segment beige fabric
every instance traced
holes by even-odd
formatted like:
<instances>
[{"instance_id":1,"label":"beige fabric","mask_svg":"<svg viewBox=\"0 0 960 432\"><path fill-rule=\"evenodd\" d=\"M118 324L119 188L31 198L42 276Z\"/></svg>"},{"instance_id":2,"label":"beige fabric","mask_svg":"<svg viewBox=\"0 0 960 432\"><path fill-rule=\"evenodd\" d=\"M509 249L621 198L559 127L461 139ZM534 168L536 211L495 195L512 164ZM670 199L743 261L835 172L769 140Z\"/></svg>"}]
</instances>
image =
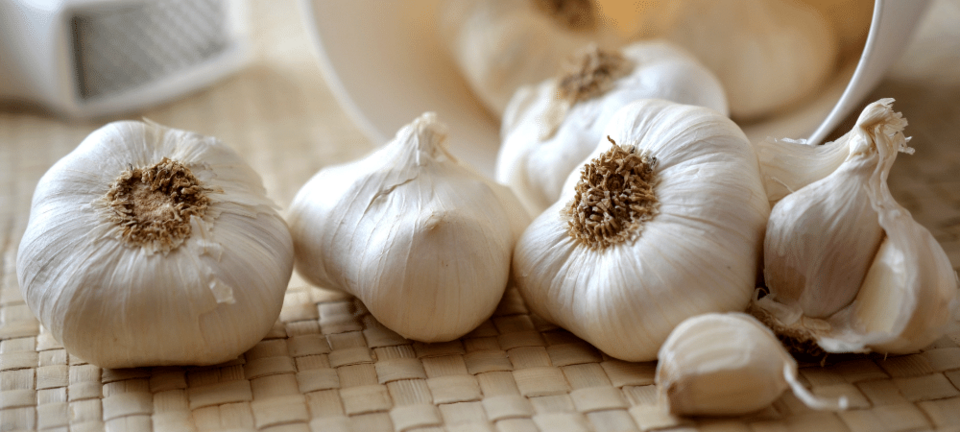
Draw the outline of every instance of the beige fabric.
<instances>
[{"instance_id":1,"label":"beige fabric","mask_svg":"<svg viewBox=\"0 0 960 432\"><path fill-rule=\"evenodd\" d=\"M15 279L15 253L27 221L32 190L43 172L104 121L69 124L20 107L0 110L0 430L146 431L237 430L304 431L642 431L662 429L693 431L898 431L960 428L960 333L949 334L921 353L884 359L878 356L853 357L827 367L803 366L800 379L818 395L848 397L854 409L839 414L811 412L789 394L761 413L734 419L677 419L655 408L654 363L632 364L610 359L583 341L528 314L516 291L510 290L493 318L459 341L431 345L409 342L381 326L352 298L310 287L294 277L276 327L260 344L233 362L217 366L102 370L67 354L40 326L24 304ZM351 160L372 148L338 106L321 77L294 2L253 1L255 60L249 68L199 93L137 115L174 127L215 135L241 152L262 176L270 195L285 207L302 184L321 166ZM891 178L892 191L945 247L954 265L960 263L960 112L960 80L927 82L923 68L902 68L869 98L896 97L896 107L910 120L916 156L900 156Z\"/></svg>"}]
</instances>

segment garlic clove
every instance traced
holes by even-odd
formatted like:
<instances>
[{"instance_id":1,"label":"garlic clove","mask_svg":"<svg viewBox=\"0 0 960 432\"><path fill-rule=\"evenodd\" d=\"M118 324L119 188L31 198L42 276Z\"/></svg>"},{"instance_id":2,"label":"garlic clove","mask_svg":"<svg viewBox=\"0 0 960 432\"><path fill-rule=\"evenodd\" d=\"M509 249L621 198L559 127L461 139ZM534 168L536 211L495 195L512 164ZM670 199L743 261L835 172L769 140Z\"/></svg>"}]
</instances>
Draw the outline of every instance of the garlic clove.
<instances>
[{"instance_id":1,"label":"garlic clove","mask_svg":"<svg viewBox=\"0 0 960 432\"><path fill-rule=\"evenodd\" d=\"M899 206L891 199L881 212L881 223L888 234L875 257L854 303L847 309L830 318L830 332L819 335L818 343L829 352L873 351L896 354L914 352L930 344L944 333L951 321L951 313L955 308L957 289L956 274L946 254L927 229L913 220L906 209Z\"/></svg>"},{"instance_id":2,"label":"garlic clove","mask_svg":"<svg viewBox=\"0 0 960 432\"><path fill-rule=\"evenodd\" d=\"M929 232L913 220L908 211L895 201L885 181L899 151L912 153L902 132L907 122L891 108L892 99L883 99L866 107L851 132L828 146L844 147L848 155L833 173L806 186L777 203L771 215L765 242L765 269L770 295L756 300L760 317L778 332L803 341L814 341L826 352L863 352L906 353L922 348L944 333L957 297L957 278L945 253ZM815 282L798 283L797 275L815 278Z\"/></svg>"},{"instance_id":3,"label":"garlic clove","mask_svg":"<svg viewBox=\"0 0 960 432\"><path fill-rule=\"evenodd\" d=\"M816 318L827 317L850 303L857 294L884 235L867 190L862 186L878 163L876 153L843 165L834 173L784 198L773 208L767 227L764 245L764 272L766 285L782 302L797 302L804 315Z\"/></svg>"},{"instance_id":4,"label":"garlic clove","mask_svg":"<svg viewBox=\"0 0 960 432\"><path fill-rule=\"evenodd\" d=\"M213 138L150 123L128 121L111 123L91 133L74 151L60 160L43 176L34 193L30 219L17 254L17 279L26 304L69 353L104 368L171 365L207 365L232 360L258 342L275 324L293 267L293 249L288 228L266 195L259 176L232 150Z\"/></svg>"},{"instance_id":5,"label":"garlic clove","mask_svg":"<svg viewBox=\"0 0 960 432\"><path fill-rule=\"evenodd\" d=\"M296 269L307 281L322 287L344 291L358 297L381 323L403 336L425 342L454 340L472 330L492 314L506 287L513 245L530 219L510 190L486 179L461 163L446 150L446 130L433 113L427 113L401 129L392 142L361 160L323 169L301 188L291 206L289 218L296 251Z\"/></svg>"},{"instance_id":6,"label":"garlic clove","mask_svg":"<svg viewBox=\"0 0 960 432\"><path fill-rule=\"evenodd\" d=\"M604 141L585 161L589 171L599 175L584 175L577 170L568 178L563 197L533 221L518 242L514 253L513 278L531 311L579 336L610 356L629 361L651 361L671 330L685 318L708 312L732 311L745 309L755 285L764 228L769 211L753 149L735 123L713 110L658 100L643 100L629 104L611 118L606 134L621 147ZM629 206L614 205L618 201Z\"/></svg>"},{"instance_id":7,"label":"garlic clove","mask_svg":"<svg viewBox=\"0 0 960 432\"><path fill-rule=\"evenodd\" d=\"M675 328L659 350L655 381L657 385L659 402L673 415L741 415L757 411L771 405L786 389L791 388L800 400L812 408L838 410L846 409L847 403L845 396L834 402L815 397L797 381L797 365L794 359L788 354L774 334L753 317L742 313L710 313L689 318Z\"/></svg>"},{"instance_id":8,"label":"garlic clove","mask_svg":"<svg viewBox=\"0 0 960 432\"><path fill-rule=\"evenodd\" d=\"M845 144L850 140L861 136L860 129L856 128L832 143L821 145L808 145L804 140L778 139L770 138L756 143L756 149L761 169L761 174L771 207L788 195L800 190L805 186L831 174L846 160L850 152L849 145Z\"/></svg>"},{"instance_id":9,"label":"garlic clove","mask_svg":"<svg viewBox=\"0 0 960 432\"><path fill-rule=\"evenodd\" d=\"M727 109L726 98L718 80L691 56L676 46L662 41L636 43L619 50L605 50L594 46L581 51L560 75L537 86L520 88L508 107L501 128L503 142L497 160L497 180L512 187L531 214L538 214L559 199L564 181L601 140L609 119L626 104L641 99L664 99L679 103L704 106L726 115Z\"/></svg>"}]
</instances>

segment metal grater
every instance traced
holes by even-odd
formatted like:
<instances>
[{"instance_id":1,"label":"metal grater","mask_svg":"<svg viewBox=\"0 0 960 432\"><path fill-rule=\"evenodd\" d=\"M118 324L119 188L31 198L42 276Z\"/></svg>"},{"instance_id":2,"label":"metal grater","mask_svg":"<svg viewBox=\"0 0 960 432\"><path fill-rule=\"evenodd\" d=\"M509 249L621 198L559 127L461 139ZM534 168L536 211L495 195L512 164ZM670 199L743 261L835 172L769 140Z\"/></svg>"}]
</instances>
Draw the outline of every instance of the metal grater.
<instances>
[{"instance_id":1,"label":"metal grater","mask_svg":"<svg viewBox=\"0 0 960 432\"><path fill-rule=\"evenodd\" d=\"M241 66L247 58L246 26L244 20L246 1L231 0L0 0L0 98L37 104L69 117L92 117L115 114L161 102L206 85Z\"/></svg>"}]
</instances>

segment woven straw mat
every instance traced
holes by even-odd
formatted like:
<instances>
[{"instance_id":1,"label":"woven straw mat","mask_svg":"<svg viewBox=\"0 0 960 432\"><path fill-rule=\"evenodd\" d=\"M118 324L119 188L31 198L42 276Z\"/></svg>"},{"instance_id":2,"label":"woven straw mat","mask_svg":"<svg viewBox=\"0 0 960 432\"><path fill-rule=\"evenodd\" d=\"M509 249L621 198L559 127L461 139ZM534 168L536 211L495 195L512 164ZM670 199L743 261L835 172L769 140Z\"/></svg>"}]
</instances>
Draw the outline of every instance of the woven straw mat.
<instances>
[{"instance_id":1,"label":"woven straw mat","mask_svg":"<svg viewBox=\"0 0 960 432\"><path fill-rule=\"evenodd\" d=\"M920 353L898 357L856 356L823 366L807 364L800 369L801 382L823 397L847 396L853 408L841 413L811 411L789 393L765 410L746 417L722 419L683 419L666 416L655 406L654 363L628 363L612 359L567 332L530 315L516 290L509 290L493 317L461 340L438 344L411 343L379 325L359 302L344 295L310 287L294 275L278 322L263 341L234 361L214 367L176 367L104 370L69 355L38 323L24 303L17 284L14 256L27 222L32 191L43 172L107 120L85 123L65 122L17 106L0 110L0 385L0 430L117 431L267 430L272 431L648 431L870 431L960 430L960 334L948 334ZM339 108L321 77L294 3L254 1L252 15L255 58L248 68L208 89L172 103L130 116L215 136L241 152L264 179L269 195L285 207L299 188L320 167L357 158L373 147ZM941 242L955 266L960 260L960 131L954 122L960 115L960 84L927 81L912 68L900 68L869 98L896 97L896 106L910 121L916 155L900 157L889 182L895 195Z\"/></svg>"}]
</instances>

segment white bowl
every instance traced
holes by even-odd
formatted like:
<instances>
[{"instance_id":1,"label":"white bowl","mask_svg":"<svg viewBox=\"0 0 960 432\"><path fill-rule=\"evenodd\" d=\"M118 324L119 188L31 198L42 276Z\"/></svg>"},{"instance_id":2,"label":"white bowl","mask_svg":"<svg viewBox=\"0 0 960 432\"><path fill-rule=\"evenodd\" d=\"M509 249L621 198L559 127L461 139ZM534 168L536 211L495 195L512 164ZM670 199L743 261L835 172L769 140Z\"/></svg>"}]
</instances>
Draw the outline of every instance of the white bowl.
<instances>
[{"instance_id":1,"label":"white bowl","mask_svg":"<svg viewBox=\"0 0 960 432\"><path fill-rule=\"evenodd\" d=\"M324 77L342 106L368 136L377 144L387 143L398 129L426 111L435 111L441 120L449 125L451 150L458 156L492 177L500 140L498 121L480 105L445 52L435 32L436 10L441 0L352 0L346 1L300 0L306 26L313 39ZM806 138L813 143L819 143L846 117L879 82L886 70L900 55L929 0L876 0L870 31L860 61L841 66L840 71L817 98L785 114L763 122L744 126L744 131L752 141L768 137Z\"/></svg>"}]
</instances>

